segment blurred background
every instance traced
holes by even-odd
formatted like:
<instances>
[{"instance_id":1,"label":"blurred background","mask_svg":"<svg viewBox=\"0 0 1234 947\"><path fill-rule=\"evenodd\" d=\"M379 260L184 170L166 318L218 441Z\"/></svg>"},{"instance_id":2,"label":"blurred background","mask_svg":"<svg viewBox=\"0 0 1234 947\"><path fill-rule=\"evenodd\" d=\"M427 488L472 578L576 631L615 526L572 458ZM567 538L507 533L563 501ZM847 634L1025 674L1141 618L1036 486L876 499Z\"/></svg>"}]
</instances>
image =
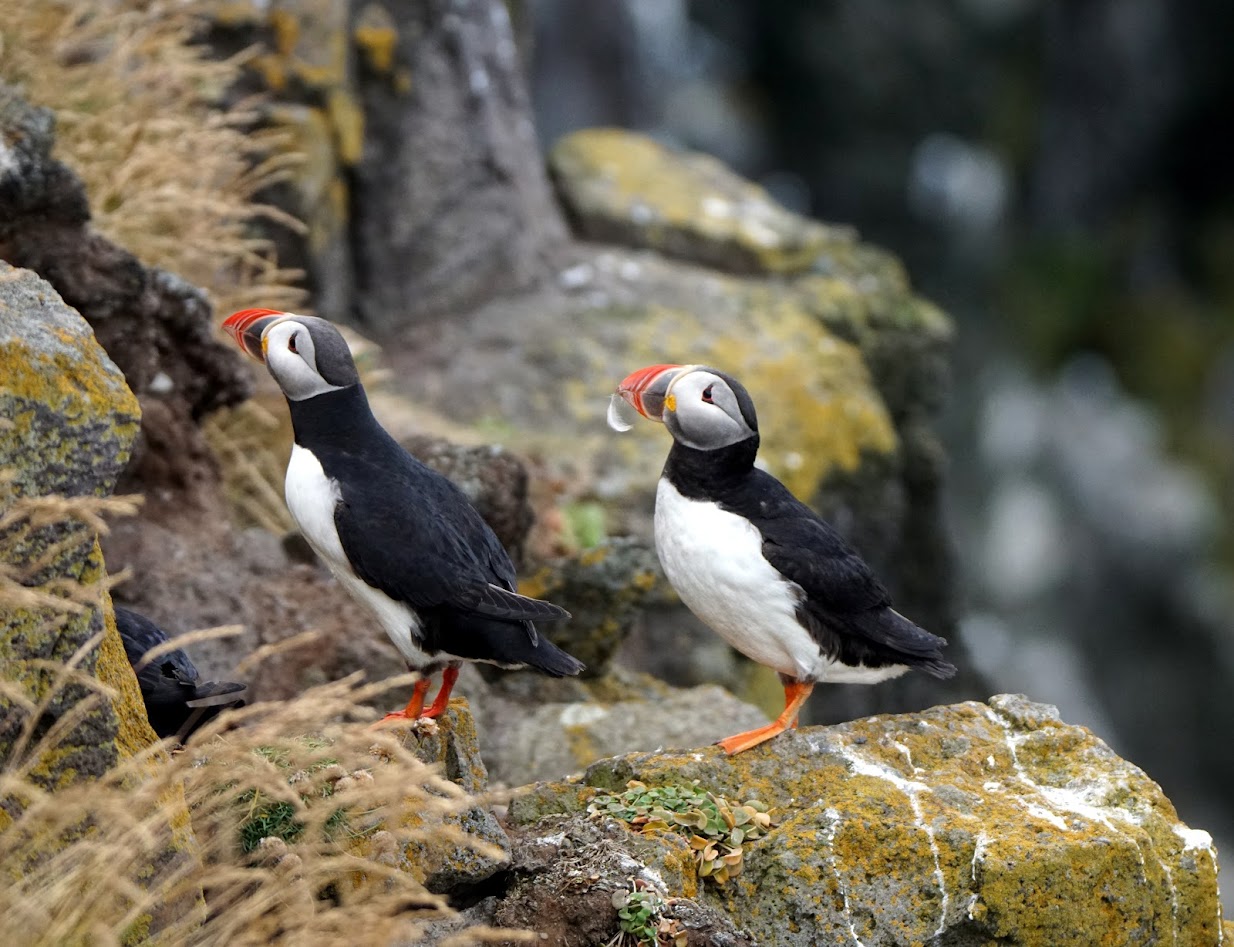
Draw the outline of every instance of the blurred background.
<instances>
[{"instance_id":1,"label":"blurred background","mask_svg":"<svg viewBox=\"0 0 1234 947\"><path fill-rule=\"evenodd\" d=\"M462 482L522 564L529 591L558 599L576 615L566 643L593 666L591 679L557 689L513 675L465 679L493 779L514 785L563 773L636 744L695 745L716 735L649 730L671 718L693 727L759 711L698 685L717 683L774 714L781 698L774 676L757 677L658 587L647 513L666 442L653 424L618 439L603 427L606 392L631 369L669 359L714 361L743 378L760 405L764 461L860 546L912 617L950 638L960 676L945 685L913 675L880 688L820 687L808 718L823 723L1012 691L1059 706L1064 721L1084 724L1159 781L1186 821L1234 847L1234 699L1234 135L1233 5L1221 0L761 0L757 4L669 0L423 0L389 5L331 0L0 2L0 120L21 144L21 183L0 193L0 258L42 273L88 321L142 403L144 433L120 489L146 494L142 516L118 524L103 543L109 569L133 571L115 597L176 632L238 622L246 635L199 658L206 675L224 678L242 656L313 626L325 635L313 654L282 655L250 684L255 699L285 696L355 670L390 675L390 648L294 541L280 492L291 437L280 393L217 335L218 315L249 305L312 310L354 328L357 359L381 421L420 457ZM647 720L570 757L557 710L583 702L655 705ZM693 689L689 712L659 712L668 691L638 671ZM678 149L714 156L804 218L785 213L719 166ZM707 201L752 215L717 235ZM600 126L632 129L670 147L661 151L639 136L578 131ZM530 747L546 748L542 771L527 771Z\"/></svg>"},{"instance_id":2,"label":"blurred background","mask_svg":"<svg viewBox=\"0 0 1234 947\"><path fill-rule=\"evenodd\" d=\"M1234 843L1234 757L1227 751L1234 731L1234 225L1234 62L1228 54L1234 7L1220 0L1096 0L1051 5L1018 0L767 0L745 4L656 0L592 3L534 0L533 94L539 134L546 146L574 128L612 123L717 155L797 211L857 228L863 238L890 249L905 262L916 290L941 305L956 322L953 387L942 425L950 460L945 490L947 518L958 560L963 639L995 690L1022 692L1059 706L1065 720L1088 725L1159 781L1187 818Z\"/></svg>"}]
</instances>

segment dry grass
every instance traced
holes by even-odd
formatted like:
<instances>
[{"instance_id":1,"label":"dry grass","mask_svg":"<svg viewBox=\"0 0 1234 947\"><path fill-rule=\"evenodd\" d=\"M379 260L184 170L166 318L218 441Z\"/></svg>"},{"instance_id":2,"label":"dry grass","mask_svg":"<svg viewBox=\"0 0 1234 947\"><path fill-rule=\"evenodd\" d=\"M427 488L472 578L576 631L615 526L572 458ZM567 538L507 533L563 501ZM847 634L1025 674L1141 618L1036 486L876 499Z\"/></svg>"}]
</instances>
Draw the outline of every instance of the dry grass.
<instances>
[{"instance_id":1,"label":"dry grass","mask_svg":"<svg viewBox=\"0 0 1234 947\"><path fill-rule=\"evenodd\" d=\"M55 110L57 121L57 154L83 178L94 215L94 227L150 265L162 267L205 289L223 312L252 305L295 307L305 296L293 283L299 274L279 268L270 242L254 233L254 223L263 218L299 226L280 211L253 202L260 189L286 175L296 159L277 148L279 142L269 133L252 133L252 103L220 109L222 95L238 75L240 60L213 61L192 41L201 4L144 0L37 0L0 0L0 77L21 86L30 100Z\"/></svg>"},{"instance_id":2,"label":"dry grass","mask_svg":"<svg viewBox=\"0 0 1234 947\"><path fill-rule=\"evenodd\" d=\"M139 944L154 929L161 943L192 945L310 945L415 943L428 924L453 914L443 899L426 891L405 868L407 845L426 841L484 848L446 820L477 804L388 732L368 730L373 714L360 705L378 691L407 684L401 678L364 688L355 678L311 689L293 701L253 705L225 715L198 731L181 752L160 743L140 750L96 781L78 780L52 793L38 777L42 762L67 746L80 722L115 695L81 667L100 642L96 636L67 661L49 668L51 685L34 697L0 667L0 696L19 732L0 768L0 945ZM57 578L35 585L24 529L63 525L78 545L102 524L100 515L131 510L127 500L9 498L0 522L0 561L6 562L0 607L11 616L33 603L51 626L100 603L106 583L77 586ZM519 938L518 933L470 929L456 936L456 944ZM77 701L43 734L47 713L66 694ZM254 665L268 656L263 650L248 659Z\"/></svg>"},{"instance_id":3,"label":"dry grass","mask_svg":"<svg viewBox=\"0 0 1234 947\"><path fill-rule=\"evenodd\" d=\"M203 432L211 449L219 461L224 493L236 522L240 527L259 526L280 537L296 528L284 503L283 486L284 474L291 451L292 437L290 423L284 404L274 405L277 416L265 407L261 400L255 398L235 407L214 412L203 425Z\"/></svg>"}]
</instances>

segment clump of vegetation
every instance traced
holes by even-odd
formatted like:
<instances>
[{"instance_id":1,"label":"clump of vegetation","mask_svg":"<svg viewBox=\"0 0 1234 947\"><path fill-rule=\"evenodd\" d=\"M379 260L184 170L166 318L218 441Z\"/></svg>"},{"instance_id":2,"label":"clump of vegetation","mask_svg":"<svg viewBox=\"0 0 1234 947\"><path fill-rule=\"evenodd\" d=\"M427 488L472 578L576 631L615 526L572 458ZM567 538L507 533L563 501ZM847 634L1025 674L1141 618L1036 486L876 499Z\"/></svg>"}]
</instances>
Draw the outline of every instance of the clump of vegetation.
<instances>
[{"instance_id":1,"label":"clump of vegetation","mask_svg":"<svg viewBox=\"0 0 1234 947\"><path fill-rule=\"evenodd\" d=\"M83 179L97 230L150 265L162 267L203 288L223 311L255 305L293 308L305 295L294 283L299 274L279 268L271 241L257 233L254 225L265 218L298 229L299 223L255 199L261 190L284 177L299 159L281 148L282 141L270 132L254 132L256 115L252 101L229 105L224 97L237 78L244 56L218 62L197 40L205 7L201 2L169 3L135 0L82 3L72 0L0 0L0 78L19 86L32 102L54 110L57 122L56 154Z\"/></svg>"},{"instance_id":2,"label":"clump of vegetation","mask_svg":"<svg viewBox=\"0 0 1234 947\"><path fill-rule=\"evenodd\" d=\"M612 902L617 911L620 931L605 947L685 947L688 940L688 933L679 921L664 917L663 913L669 903L657 893L636 879L632 888L614 892Z\"/></svg>"},{"instance_id":3,"label":"clump of vegetation","mask_svg":"<svg viewBox=\"0 0 1234 947\"><path fill-rule=\"evenodd\" d=\"M72 772L71 762L91 740L101 745L142 710L108 688L90 671L104 636L95 635L64 660L29 658L0 661L0 814L0 944L23 945L172 943L192 947L248 945L338 945L362 933L366 944L415 943L428 924L453 916L445 899L427 891L405 867L409 846L468 846L491 854L491 847L458 830L458 817L477 803L415 755L396 732L371 730L365 702L399 681L361 687L355 677L308 690L292 701L255 704L223 714L194 733L177 752L144 728L129 728L130 742L115 741L117 764L93 780ZM34 628L53 655L69 622L105 604L107 579L74 582L53 568L55 555L69 546L92 545L103 514L132 511L131 501L8 497L0 521L0 610L16 629ZM56 526L47 554L33 554L32 531ZM467 929L457 939L468 944L499 936L492 931ZM49 760L61 766L58 778L49 781ZM518 932L501 932L501 940L518 939Z\"/></svg>"},{"instance_id":4,"label":"clump of vegetation","mask_svg":"<svg viewBox=\"0 0 1234 947\"><path fill-rule=\"evenodd\" d=\"M674 831L687 837L697 860L699 878L710 878L721 884L741 873L747 843L763 836L775 822L767 806L754 799L737 805L722 797L700 789L697 780L688 786L649 787L640 781L631 780L622 794L598 794L587 807L590 814L615 818L642 832L661 832Z\"/></svg>"}]
</instances>

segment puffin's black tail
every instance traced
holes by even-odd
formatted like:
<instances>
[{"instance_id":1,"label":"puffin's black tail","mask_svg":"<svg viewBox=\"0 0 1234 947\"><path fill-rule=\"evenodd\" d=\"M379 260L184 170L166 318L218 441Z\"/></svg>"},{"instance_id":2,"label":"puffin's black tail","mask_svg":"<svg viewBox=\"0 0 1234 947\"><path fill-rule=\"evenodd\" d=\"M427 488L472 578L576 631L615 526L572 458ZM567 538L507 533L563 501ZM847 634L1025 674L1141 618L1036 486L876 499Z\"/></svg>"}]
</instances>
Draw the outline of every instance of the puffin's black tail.
<instances>
[{"instance_id":1,"label":"puffin's black tail","mask_svg":"<svg viewBox=\"0 0 1234 947\"><path fill-rule=\"evenodd\" d=\"M935 677L945 679L955 675L958 669L943 657L942 650L947 644L947 640L923 629L891 608L885 607L862 613L850 619L866 638L894 652L898 660L912 668L923 671Z\"/></svg>"},{"instance_id":2,"label":"puffin's black tail","mask_svg":"<svg viewBox=\"0 0 1234 947\"><path fill-rule=\"evenodd\" d=\"M456 613L447 619L449 623L436 629L436 634L424 640L425 650L441 650L465 659L488 661L503 665L528 666L555 677L573 676L581 672L585 665L552 643L542 635L536 635L534 639L520 632L523 623ZM425 632L432 626L426 623Z\"/></svg>"}]
</instances>

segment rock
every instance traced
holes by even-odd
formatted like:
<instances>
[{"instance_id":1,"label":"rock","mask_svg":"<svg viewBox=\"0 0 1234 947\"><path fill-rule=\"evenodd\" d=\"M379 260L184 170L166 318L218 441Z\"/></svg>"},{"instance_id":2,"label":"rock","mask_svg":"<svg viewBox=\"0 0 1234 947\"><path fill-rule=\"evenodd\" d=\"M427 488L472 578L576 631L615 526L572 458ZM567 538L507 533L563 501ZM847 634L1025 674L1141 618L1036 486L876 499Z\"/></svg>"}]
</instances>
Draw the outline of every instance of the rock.
<instances>
[{"instance_id":1,"label":"rock","mask_svg":"<svg viewBox=\"0 0 1234 947\"><path fill-rule=\"evenodd\" d=\"M144 488L170 487L185 490L191 499L198 488L217 482L217 470L197 424L209 411L244 400L251 391L251 377L240 356L215 338L211 307L204 293L170 273L144 266L136 257L89 229L89 209L80 179L52 157L54 122L49 111L28 105L8 87L0 84L0 145L13 160L0 162L0 258L40 274L83 316L142 404L144 418L131 476Z\"/></svg>"},{"instance_id":2,"label":"rock","mask_svg":"<svg viewBox=\"0 0 1234 947\"><path fill-rule=\"evenodd\" d=\"M422 435L404 437L400 442L412 455L459 486L496 535L517 565L522 559L524 547L535 518L528 496L528 473L526 463L514 453L498 445L459 445L443 438Z\"/></svg>"},{"instance_id":3,"label":"rock","mask_svg":"<svg viewBox=\"0 0 1234 947\"><path fill-rule=\"evenodd\" d=\"M482 737L487 761L504 784L515 785L577 773L599 759L634 750L657 751L670 747L706 746L728 735L767 724L768 718L760 711L713 684L682 690L664 687L651 699L549 703L537 707L513 708ZM490 719L494 708L486 706L486 721Z\"/></svg>"},{"instance_id":4,"label":"rock","mask_svg":"<svg viewBox=\"0 0 1234 947\"><path fill-rule=\"evenodd\" d=\"M258 90L272 103L267 110L268 123L287 133L307 158L271 196L307 222L305 237L281 239L284 261L307 268L321 315L353 319L382 336L429 316L444 315L529 286L544 275L545 261L565 240L566 228L551 194L530 115L531 108L507 3L496 0L425 0L403 4L358 3L355 10L321 0L289 0L273 6L259 3L227 4L213 12L212 44L225 55L262 43L264 49L252 60L250 82L236 95Z\"/></svg>"},{"instance_id":5,"label":"rock","mask_svg":"<svg viewBox=\"0 0 1234 947\"><path fill-rule=\"evenodd\" d=\"M554 561L520 584L522 593L552 601L571 612L570 621L543 625L540 630L556 644L585 663L584 678L595 678L604 674L611 659L642 615L643 608L654 596L663 595L661 575L655 553L644 541L631 537L604 540L574 556Z\"/></svg>"},{"instance_id":6,"label":"rock","mask_svg":"<svg viewBox=\"0 0 1234 947\"><path fill-rule=\"evenodd\" d=\"M528 831L514 835L514 858L510 888L491 906L491 922L505 927L529 929L540 935L542 941L563 947L585 947L609 943L620 932L612 895L635 886L667 898L675 880L670 873L643 867L640 849L647 847L640 836L625 831L615 824L603 825L595 821L550 819ZM663 916L679 922L678 932L686 933L691 947L753 947L755 941L739 931L733 921L720 910L688 898L676 897L669 900Z\"/></svg>"},{"instance_id":7,"label":"rock","mask_svg":"<svg viewBox=\"0 0 1234 947\"><path fill-rule=\"evenodd\" d=\"M59 511L18 510L16 505L42 496L101 497L109 494L125 464L137 433L140 410L120 371L99 346L87 324L38 275L0 263L0 419L0 468L10 478L0 486L0 509L16 518L0 539L4 562L21 588L50 591L59 584L85 607L75 611L32 600L10 602L12 593L6 588L3 628L0 638L0 669L31 701L52 700L33 737L37 741L87 693L80 684L68 684L53 698L54 672L34 662L68 660L93 636L108 629L104 644L87 653L80 667L122 688L120 697L93 710L53 747L45 748L46 762L35 769L36 778L49 788L103 773L117 761L154 741L119 639L103 605L105 570L92 527ZM25 718L9 698L0 698L0 762L6 760Z\"/></svg>"},{"instance_id":8,"label":"rock","mask_svg":"<svg viewBox=\"0 0 1234 947\"><path fill-rule=\"evenodd\" d=\"M1085 729L1061 723L1054 708L1016 696L998 696L985 704L970 702L903 716L874 717L830 728L803 728L734 758L708 747L686 754L638 754L597 762L578 783L541 784L510 804L511 821L554 838L576 822L597 789L618 791L632 778L651 786L692 783L732 800L760 799L779 820L766 836L747 845L743 873L723 886L705 880L696 891L678 856L679 835L638 835L643 855L625 873L667 867L666 888L722 910L765 947L835 943L880 945L999 942L1056 947L1074 944L1217 944L1221 922L1216 879L1216 854L1208 833L1183 825L1156 783Z\"/></svg>"},{"instance_id":9,"label":"rock","mask_svg":"<svg viewBox=\"0 0 1234 947\"><path fill-rule=\"evenodd\" d=\"M378 681L405 672L405 665L369 611L355 601L321 566L290 563L277 537L261 529L234 531L224 519L194 517L165 525L145 519L118 522L102 544L112 568L130 570L133 577L113 590L117 601L150 617L172 636L197 629L239 624L245 629L239 636L194 643L191 653L202 675L216 679L233 679L237 663L263 646L277 646L304 632L317 633L314 641L269 655L246 677L252 701L287 699L314 685L362 670L369 681Z\"/></svg>"},{"instance_id":10,"label":"rock","mask_svg":"<svg viewBox=\"0 0 1234 947\"><path fill-rule=\"evenodd\" d=\"M480 883L505 867L509 860L509 840L487 804L481 801L459 816L449 815L442 821L467 835L463 842L441 831L428 832L424 841L412 841L403 852L403 865L431 891L440 893ZM444 776L472 796L484 793L488 785L488 774L481 756L475 722L465 699L451 699L449 708L437 722L425 721L398 730L405 746L426 762L440 764ZM405 810L401 818L404 827L417 827L423 823L423 816Z\"/></svg>"},{"instance_id":11,"label":"rock","mask_svg":"<svg viewBox=\"0 0 1234 947\"><path fill-rule=\"evenodd\" d=\"M553 147L548 160L561 199L578 233L587 239L655 249L667 255L738 273L795 273L808 271L832 243L853 243L852 232L825 226L786 210L758 186L739 177L719 161L705 154L672 150L648 137L619 129L584 129L565 136Z\"/></svg>"}]
</instances>

